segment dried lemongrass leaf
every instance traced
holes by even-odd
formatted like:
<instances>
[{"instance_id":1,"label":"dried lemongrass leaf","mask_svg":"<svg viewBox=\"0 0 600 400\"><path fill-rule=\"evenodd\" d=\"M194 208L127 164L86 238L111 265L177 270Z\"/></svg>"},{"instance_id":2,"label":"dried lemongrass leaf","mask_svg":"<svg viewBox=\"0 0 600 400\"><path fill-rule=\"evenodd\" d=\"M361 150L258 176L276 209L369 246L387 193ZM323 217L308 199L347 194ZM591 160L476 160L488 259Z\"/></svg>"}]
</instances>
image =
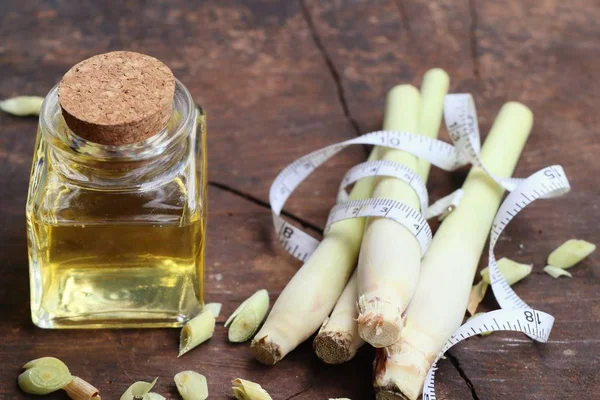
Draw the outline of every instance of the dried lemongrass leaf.
<instances>
[{"instance_id":1,"label":"dried lemongrass leaf","mask_svg":"<svg viewBox=\"0 0 600 400\"><path fill-rule=\"evenodd\" d=\"M593 244L584 240L570 239L553 251L548 258L548 264L552 266L566 269L575 265L588 256L596 249L596 245Z\"/></svg>"},{"instance_id":2,"label":"dried lemongrass leaf","mask_svg":"<svg viewBox=\"0 0 600 400\"><path fill-rule=\"evenodd\" d=\"M468 301L467 309L470 314L474 315L478 306L484 298L488 288L489 284L482 279L478 284L474 285L471 290Z\"/></svg>"},{"instance_id":3,"label":"dried lemongrass leaf","mask_svg":"<svg viewBox=\"0 0 600 400\"><path fill-rule=\"evenodd\" d=\"M507 258L501 258L497 263L498 268L506 281L509 285L513 285L530 274L532 270L532 265L519 263ZM486 283L490 284L489 268L487 267L480 271L480 274L482 278Z\"/></svg>"},{"instance_id":4,"label":"dried lemongrass leaf","mask_svg":"<svg viewBox=\"0 0 600 400\"><path fill-rule=\"evenodd\" d=\"M225 324L225 327L228 327L228 335L229 341L237 343L249 340L256 332L262 323L267 314L269 306L269 296L267 290L263 289L255 293L241 304L228 319Z\"/></svg>"},{"instance_id":5,"label":"dried lemongrass leaf","mask_svg":"<svg viewBox=\"0 0 600 400\"><path fill-rule=\"evenodd\" d=\"M220 303L208 303L204 305L203 310L203 311L207 310L211 312L215 318L215 319L219 317L222 306L222 304Z\"/></svg>"},{"instance_id":6,"label":"dried lemongrass leaf","mask_svg":"<svg viewBox=\"0 0 600 400\"><path fill-rule=\"evenodd\" d=\"M208 391L207 380L205 376L194 371L181 371L173 377L179 393L184 400L204 400L208 398Z\"/></svg>"},{"instance_id":7,"label":"dried lemongrass leaf","mask_svg":"<svg viewBox=\"0 0 600 400\"><path fill-rule=\"evenodd\" d=\"M205 310L186 323L181 331L178 357L179 357L212 337L215 329L215 318L213 314L210 310Z\"/></svg>"},{"instance_id":8,"label":"dried lemongrass leaf","mask_svg":"<svg viewBox=\"0 0 600 400\"><path fill-rule=\"evenodd\" d=\"M565 269L550 265L548 265L542 270L545 272L549 275L556 279L560 277L561 276L566 276L570 278L572 278L572 274L565 270Z\"/></svg>"},{"instance_id":9,"label":"dried lemongrass leaf","mask_svg":"<svg viewBox=\"0 0 600 400\"><path fill-rule=\"evenodd\" d=\"M71 382L73 378L67 366L59 359L52 357L45 357L33 360L24 365L25 371L18 376L18 384L22 391L29 394L43 395L48 394L63 388Z\"/></svg>"},{"instance_id":10,"label":"dried lemongrass leaf","mask_svg":"<svg viewBox=\"0 0 600 400\"><path fill-rule=\"evenodd\" d=\"M44 98L37 96L18 96L13 98L0 101L0 110L13 115L18 116L23 116L34 115L39 116L41 107L43 102Z\"/></svg>"},{"instance_id":11,"label":"dried lemongrass leaf","mask_svg":"<svg viewBox=\"0 0 600 400\"><path fill-rule=\"evenodd\" d=\"M167 399L163 396L157 393L153 392L148 392L143 398L143 400L165 400Z\"/></svg>"},{"instance_id":12,"label":"dried lemongrass leaf","mask_svg":"<svg viewBox=\"0 0 600 400\"><path fill-rule=\"evenodd\" d=\"M120 398L120 400L134 400L143 399L147 395L157 382L158 377L151 383L143 381L138 381L132 384L123 394Z\"/></svg>"},{"instance_id":13,"label":"dried lemongrass leaf","mask_svg":"<svg viewBox=\"0 0 600 400\"><path fill-rule=\"evenodd\" d=\"M72 381L68 385L63 388L66 392L69 397L74 400L100 400L99 390L89 383L78 377L74 377Z\"/></svg>"},{"instance_id":14,"label":"dried lemongrass leaf","mask_svg":"<svg viewBox=\"0 0 600 400\"><path fill-rule=\"evenodd\" d=\"M246 397L244 392L241 388L237 387L232 387L234 398L237 400L244 400L248 398Z\"/></svg>"},{"instance_id":15,"label":"dried lemongrass leaf","mask_svg":"<svg viewBox=\"0 0 600 400\"><path fill-rule=\"evenodd\" d=\"M472 319L481 315L485 314L486 313L480 312L474 314L466 320L468 321ZM487 331L480 333L480 336L487 336L493 333L493 331Z\"/></svg>"},{"instance_id":16,"label":"dried lemongrass leaf","mask_svg":"<svg viewBox=\"0 0 600 400\"><path fill-rule=\"evenodd\" d=\"M272 400L271 396L257 383L242 379L238 378L232 381L232 386L234 397L238 400Z\"/></svg>"}]
</instances>

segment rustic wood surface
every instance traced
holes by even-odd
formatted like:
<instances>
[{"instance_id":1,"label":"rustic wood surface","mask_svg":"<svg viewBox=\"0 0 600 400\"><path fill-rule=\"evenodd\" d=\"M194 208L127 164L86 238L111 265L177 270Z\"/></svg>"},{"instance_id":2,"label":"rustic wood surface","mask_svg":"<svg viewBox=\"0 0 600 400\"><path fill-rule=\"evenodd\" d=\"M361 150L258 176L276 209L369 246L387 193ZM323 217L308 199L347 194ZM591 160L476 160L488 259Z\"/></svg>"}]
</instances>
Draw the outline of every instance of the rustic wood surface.
<instances>
[{"instance_id":1,"label":"rustic wood surface","mask_svg":"<svg viewBox=\"0 0 600 400\"><path fill-rule=\"evenodd\" d=\"M209 113L210 215L206 264L206 299L223 303L223 312L213 340L191 353L176 360L178 330L128 330L56 331L36 329L30 321L24 209L37 119L0 115L0 350L0 399L29 398L18 391L15 379L26 360L51 354L65 360L74 373L101 387L103 399L117 399L131 382L160 377L156 390L170 398L177 398L172 376L180 370L195 369L208 376L211 398L231 398L230 380L239 376L259 382L277 399L373 398L370 379L373 351L365 347L351 363L333 367L319 363L307 342L273 368L255 363L247 346L228 344L222 322L238 303L256 290L266 286L274 300L301 264L285 254L273 238L269 211L265 206L269 186L276 173L292 160L318 147L381 127L385 92L398 82L418 84L424 72L432 66L444 67L452 77L451 91L474 93L483 133L487 131L497 110L507 99L525 102L536 115L535 127L516 173L523 176L553 162L564 165L574 189L566 198L537 203L509 227L498 247L498 254L535 264L535 272L515 288L528 303L552 314L557 318L549 344L535 344L521 334L499 333L461 343L440 366L438 389L440 399L596 399L600 390L600 257L596 254L571 270L574 278L554 280L541 271L548 253L571 236L600 243L600 166L598 141L600 80L600 3L594 0L485 2L480 0L408 1L184 1L2 0L0 8L0 99L20 94L45 94L74 63L95 54L122 48L152 54L167 63ZM364 149L358 147L341 154L307 182L291 200L287 210L313 226L322 226L342 172L364 158ZM460 185L465 173L448 174L435 169L429 182L433 199ZM498 308L488 295L483 308ZM67 399L60 392L46 399Z\"/></svg>"}]
</instances>

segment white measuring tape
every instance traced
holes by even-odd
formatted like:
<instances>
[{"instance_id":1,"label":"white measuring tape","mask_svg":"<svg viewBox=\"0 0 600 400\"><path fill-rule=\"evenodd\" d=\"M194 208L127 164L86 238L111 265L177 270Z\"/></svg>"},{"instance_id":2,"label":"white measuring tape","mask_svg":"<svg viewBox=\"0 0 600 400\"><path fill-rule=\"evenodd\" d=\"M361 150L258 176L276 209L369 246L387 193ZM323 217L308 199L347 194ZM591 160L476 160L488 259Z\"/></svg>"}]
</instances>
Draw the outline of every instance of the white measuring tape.
<instances>
[{"instance_id":1,"label":"white measuring tape","mask_svg":"<svg viewBox=\"0 0 600 400\"><path fill-rule=\"evenodd\" d=\"M554 317L546 313L532 309L517 295L506 281L497 266L494 249L499 237L510 221L526 206L539 198L546 198L564 194L571 188L561 166L550 166L539 171L522 181L518 181L518 185L505 199L495 217L490 235L489 258L490 279L494 295L502 309L493 311L471 319L464 324L453 334L437 357L428 373L423 390L423 400L432 400L437 399L434 388L434 380L437 362L447 350L456 344L472 336L489 331L517 331L525 333L534 340L546 343L554 322Z\"/></svg>"},{"instance_id":2,"label":"white measuring tape","mask_svg":"<svg viewBox=\"0 0 600 400\"><path fill-rule=\"evenodd\" d=\"M569 191L570 186L561 166L553 166L542 169L526 179L500 178L489 172L479 159L480 141L476 111L472 97L468 94L446 95L444 107L445 122L454 146L442 141L406 132L390 131L377 131L320 149L298 159L282 170L270 188L270 200L274 224L280 241L291 254L304 261L312 254L320 242L279 216L286 201L299 184L323 163L350 145L365 144L400 149L424 159L444 170L451 171L468 164L480 167L503 188L511 192L502 204L495 218L490 236L489 261L491 285L495 296L502 309L471 319L457 330L437 357L428 373L423 390L423 399L435 400L434 379L437 362L450 347L463 340L486 331L503 330L521 331L539 342L546 342L555 318L547 314L532 309L516 295L498 270L493 250L500 234L516 214L536 199L559 196ZM345 219L363 217L380 217L394 220L406 227L417 239L424 255L432 238L432 232L425 219L438 215L458 205L462 194L460 190L442 199L428 208L428 197L425 185L415 172L405 166L388 161L369 161L351 168L342 180L338 194L338 203L331 210L326 225L326 231L333 223ZM391 176L408 183L418 196L421 211L412 208L405 204L387 199L372 198L348 201L348 195L345 188L360 179L375 176Z\"/></svg>"}]
</instances>

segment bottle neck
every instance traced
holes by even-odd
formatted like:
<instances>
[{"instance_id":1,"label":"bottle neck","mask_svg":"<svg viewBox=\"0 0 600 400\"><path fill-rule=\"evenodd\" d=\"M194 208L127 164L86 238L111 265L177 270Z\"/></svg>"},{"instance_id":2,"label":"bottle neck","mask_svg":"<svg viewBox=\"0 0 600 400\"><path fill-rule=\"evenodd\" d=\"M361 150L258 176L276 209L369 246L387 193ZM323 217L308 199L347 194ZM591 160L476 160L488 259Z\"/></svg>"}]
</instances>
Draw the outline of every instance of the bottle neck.
<instances>
[{"instance_id":1,"label":"bottle neck","mask_svg":"<svg viewBox=\"0 0 600 400\"><path fill-rule=\"evenodd\" d=\"M166 126L153 136L141 142L122 146L104 145L88 141L78 136L70 130L63 119L58 100L57 87L53 88L45 99L40 115L40 126L42 138L47 143L48 155L53 166L61 176L74 185L99 190L145 190L175 176L191 157L195 156L195 145L197 125L201 120L201 110L197 109L187 89L177 80L172 115Z\"/></svg>"}]
</instances>

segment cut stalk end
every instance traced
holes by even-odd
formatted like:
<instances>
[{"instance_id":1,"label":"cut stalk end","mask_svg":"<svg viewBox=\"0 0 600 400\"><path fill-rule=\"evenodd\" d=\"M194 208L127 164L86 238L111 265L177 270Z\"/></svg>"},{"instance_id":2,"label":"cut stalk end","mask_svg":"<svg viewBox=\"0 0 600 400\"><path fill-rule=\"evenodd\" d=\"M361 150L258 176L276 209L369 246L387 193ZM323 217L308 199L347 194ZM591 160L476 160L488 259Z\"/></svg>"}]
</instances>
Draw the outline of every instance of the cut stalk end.
<instances>
[{"instance_id":1,"label":"cut stalk end","mask_svg":"<svg viewBox=\"0 0 600 400\"><path fill-rule=\"evenodd\" d=\"M396 318L392 321L385 320L382 315L371 313L366 314L361 314L358 319L359 329L359 334L361 338L376 348L381 348L389 346L396 342L400 336L401 326Z\"/></svg>"},{"instance_id":2,"label":"cut stalk end","mask_svg":"<svg viewBox=\"0 0 600 400\"><path fill-rule=\"evenodd\" d=\"M360 337L374 347L379 348L390 346L397 342L400 338L400 333L404 323L404 318L399 307L393 305L387 302L379 301L374 301L368 302L363 296L359 300L360 315L357 320L359 333Z\"/></svg>"},{"instance_id":3,"label":"cut stalk end","mask_svg":"<svg viewBox=\"0 0 600 400\"><path fill-rule=\"evenodd\" d=\"M66 392L69 397L74 400L100 400L99 390L89 383L78 377L74 377L74 379L67 386L63 388Z\"/></svg>"},{"instance_id":4,"label":"cut stalk end","mask_svg":"<svg viewBox=\"0 0 600 400\"><path fill-rule=\"evenodd\" d=\"M322 332L317 335L313 343L314 350L319 359L328 364L338 364L346 362L353 358L356 353L352 346L353 339L351 334L347 332L337 331L338 332L328 331L326 332Z\"/></svg>"},{"instance_id":5,"label":"cut stalk end","mask_svg":"<svg viewBox=\"0 0 600 400\"><path fill-rule=\"evenodd\" d=\"M256 359L261 363L267 365L273 365L280 361L282 357L281 349L279 345L270 341L267 335L261 338L253 340L251 346L253 352Z\"/></svg>"},{"instance_id":6,"label":"cut stalk end","mask_svg":"<svg viewBox=\"0 0 600 400\"><path fill-rule=\"evenodd\" d=\"M391 399L416 400L421 392L425 378L432 361L432 357L427 356L422 352L405 341L402 341L394 345L384 349L377 349L376 358L374 364L374 388L377 394L377 399Z\"/></svg>"}]
</instances>

